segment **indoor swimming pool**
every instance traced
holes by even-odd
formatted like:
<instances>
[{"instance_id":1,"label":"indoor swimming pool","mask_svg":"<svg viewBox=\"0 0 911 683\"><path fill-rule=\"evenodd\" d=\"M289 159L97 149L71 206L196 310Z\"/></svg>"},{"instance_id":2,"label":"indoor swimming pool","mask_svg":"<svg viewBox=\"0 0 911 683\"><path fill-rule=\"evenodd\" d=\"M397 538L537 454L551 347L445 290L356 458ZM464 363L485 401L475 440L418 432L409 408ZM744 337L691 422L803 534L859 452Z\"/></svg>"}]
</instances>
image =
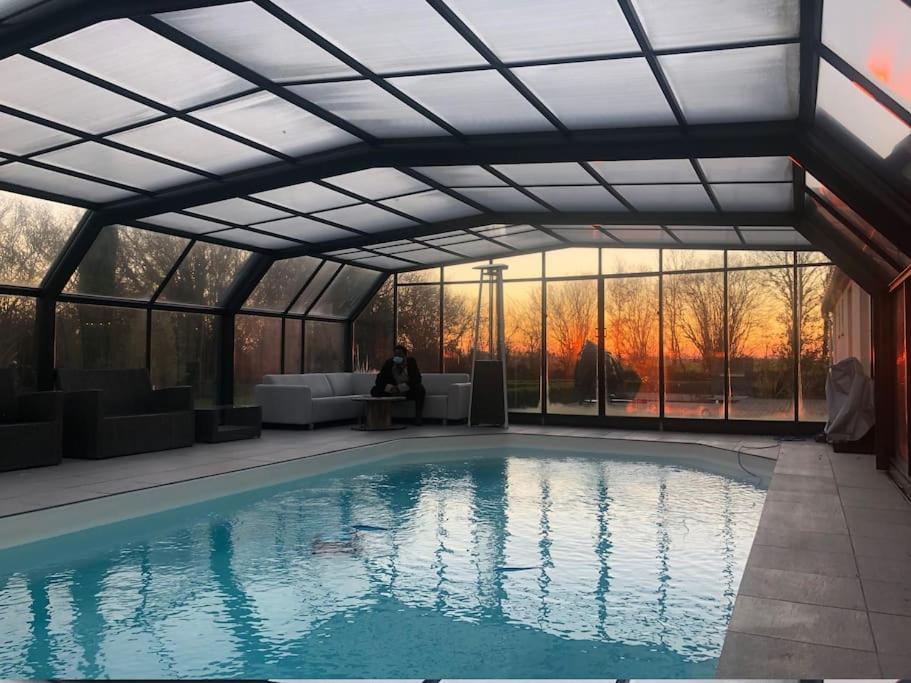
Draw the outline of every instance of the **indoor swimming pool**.
<instances>
[{"instance_id":1,"label":"indoor swimming pool","mask_svg":"<svg viewBox=\"0 0 911 683\"><path fill-rule=\"evenodd\" d=\"M0 678L418 678L585 678L609 673L629 677L712 677L763 505L770 469L753 457L740 468L736 454L716 451L717 465L705 466L703 460L511 447L409 453L0 551Z\"/></svg>"}]
</instances>

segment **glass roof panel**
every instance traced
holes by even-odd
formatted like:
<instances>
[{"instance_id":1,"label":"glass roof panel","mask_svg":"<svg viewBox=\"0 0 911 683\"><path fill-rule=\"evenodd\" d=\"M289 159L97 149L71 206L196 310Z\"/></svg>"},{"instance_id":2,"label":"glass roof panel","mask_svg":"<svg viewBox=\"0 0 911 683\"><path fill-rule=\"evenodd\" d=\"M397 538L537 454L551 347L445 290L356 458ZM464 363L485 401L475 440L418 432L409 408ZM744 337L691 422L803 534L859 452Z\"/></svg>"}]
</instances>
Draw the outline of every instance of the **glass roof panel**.
<instances>
[{"instance_id":1,"label":"glass roof panel","mask_svg":"<svg viewBox=\"0 0 911 683\"><path fill-rule=\"evenodd\" d=\"M415 225L415 223L403 217L368 204L362 204L313 214L317 217L365 232L372 233Z\"/></svg>"},{"instance_id":2,"label":"glass roof panel","mask_svg":"<svg viewBox=\"0 0 911 683\"><path fill-rule=\"evenodd\" d=\"M534 231L536 229L531 226L522 224L520 225L490 225L472 229L472 232L484 235L488 237L497 239L505 236Z\"/></svg>"},{"instance_id":3,"label":"glass roof panel","mask_svg":"<svg viewBox=\"0 0 911 683\"><path fill-rule=\"evenodd\" d=\"M659 61L682 108L686 119L690 124L793 119L798 114L800 48L796 45L772 45L737 49L668 55L659 57Z\"/></svg>"},{"instance_id":4,"label":"glass roof panel","mask_svg":"<svg viewBox=\"0 0 911 683\"><path fill-rule=\"evenodd\" d=\"M310 312L311 315L344 319L349 317L361 301L366 297L382 275L378 272L352 266L345 266L314 305Z\"/></svg>"},{"instance_id":5,"label":"glass roof panel","mask_svg":"<svg viewBox=\"0 0 911 683\"><path fill-rule=\"evenodd\" d=\"M354 71L283 22L251 1L160 14L158 18L241 64L276 82L291 80L338 77L352 75Z\"/></svg>"},{"instance_id":6,"label":"glass roof panel","mask_svg":"<svg viewBox=\"0 0 911 683\"><path fill-rule=\"evenodd\" d=\"M676 124L676 119L644 57L516 68L512 71L571 129L587 129Z\"/></svg>"},{"instance_id":7,"label":"glass roof panel","mask_svg":"<svg viewBox=\"0 0 911 683\"><path fill-rule=\"evenodd\" d=\"M252 253L224 246L202 242L197 242L184 259L166 286L158 301L213 306L220 305L238 273Z\"/></svg>"},{"instance_id":8,"label":"glass roof panel","mask_svg":"<svg viewBox=\"0 0 911 683\"><path fill-rule=\"evenodd\" d=\"M96 142L86 142L36 157L35 160L51 165L72 170L104 180L116 182L151 191L202 180L204 177Z\"/></svg>"},{"instance_id":9,"label":"glass roof panel","mask_svg":"<svg viewBox=\"0 0 911 683\"><path fill-rule=\"evenodd\" d=\"M282 312L288 308L293 297L295 297L322 261L309 255L295 258L275 261L245 303L243 308Z\"/></svg>"},{"instance_id":10,"label":"glass roof panel","mask_svg":"<svg viewBox=\"0 0 911 683\"><path fill-rule=\"evenodd\" d=\"M573 226L549 225L544 227L548 228L551 232L574 243L596 244L605 243L616 243L612 239L595 226Z\"/></svg>"},{"instance_id":11,"label":"glass roof panel","mask_svg":"<svg viewBox=\"0 0 911 683\"><path fill-rule=\"evenodd\" d=\"M387 256L374 256L358 261L360 263L390 270L411 267L412 264Z\"/></svg>"},{"instance_id":12,"label":"glass roof panel","mask_svg":"<svg viewBox=\"0 0 911 683\"><path fill-rule=\"evenodd\" d=\"M458 165L454 166L420 167L415 167L414 170L435 181L445 186L452 187L506 186L506 182L498 178L480 166L473 166Z\"/></svg>"},{"instance_id":13,"label":"glass roof panel","mask_svg":"<svg viewBox=\"0 0 911 683\"><path fill-rule=\"evenodd\" d=\"M302 217L294 217L283 219L262 224L258 227L272 233L310 242L319 242L354 237L356 233L318 221Z\"/></svg>"},{"instance_id":14,"label":"glass roof panel","mask_svg":"<svg viewBox=\"0 0 911 683\"><path fill-rule=\"evenodd\" d=\"M312 182L308 182L254 194L252 197L304 213L334 208L358 203L358 200L324 186Z\"/></svg>"},{"instance_id":15,"label":"glass roof panel","mask_svg":"<svg viewBox=\"0 0 911 683\"><path fill-rule=\"evenodd\" d=\"M226 229L224 224L206 220L193 216L173 212L149 217L142 219L142 222L150 224L175 229L195 234L199 234Z\"/></svg>"},{"instance_id":16,"label":"glass roof panel","mask_svg":"<svg viewBox=\"0 0 911 683\"><path fill-rule=\"evenodd\" d=\"M748 228L742 228L741 233L747 245L764 245L787 246L802 247L810 244L801 234L794 230L773 231L755 230Z\"/></svg>"},{"instance_id":17,"label":"glass roof panel","mask_svg":"<svg viewBox=\"0 0 911 683\"><path fill-rule=\"evenodd\" d=\"M423 264L430 264L447 262L449 261L458 260L460 256L452 254L432 248L411 251L404 255L407 259ZM373 262L376 266L376 262L370 259L363 259L363 263Z\"/></svg>"},{"instance_id":18,"label":"glass roof panel","mask_svg":"<svg viewBox=\"0 0 911 683\"><path fill-rule=\"evenodd\" d=\"M131 299L149 300L161 284L189 243L189 239L118 225L104 227L82 260L65 288L65 292Z\"/></svg>"},{"instance_id":19,"label":"glass roof panel","mask_svg":"<svg viewBox=\"0 0 911 683\"><path fill-rule=\"evenodd\" d=\"M504 237L498 239L505 244L518 250L524 250L549 247L560 244L560 240L540 231L533 231Z\"/></svg>"},{"instance_id":20,"label":"glass roof panel","mask_svg":"<svg viewBox=\"0 0 911 683\"><path fill-rule=\"evenodd\" d=\"M186 210L199 215L218 219L238 225L248 225L281 218L288 217L288 213L240 198L233 198L226 200L193 207Z\"/></svg>"},{"instance_id":21,"label":"glass roof panel","mask_svg":"<svg viewBox=\"0 0 911 683\"><path fill-rule=\"evenodd\" d=\"M704 158L699 161L708 182L744 181L757 182L791 181L793 177L793 165L789 157L742 157L738 158Z\"/></svg>"},{"instance_id":22,"label":"glass roof panel","mask_svg":"<svg viewBox=\"0 0 911 683\"><path fill-rule=\"evenodd\" d=\"M240 228L235 228L211 234L211 237L230 242L240 245L260 249L283 249L291 247L299 246L299 242L294 242L275 236Z\"/></svg>"},{"instance_id":23,"label":"glass roof panel","mask_svg":"<svg viewBox=\"0 0 911 683\"><path fill-rule=\"evenodd\" d=\"M0 151L16 155L23 155L50 147L76 140L76 137L57 130L0 112Z\"/></svg>"},{"instance_id":24,"label":"glass roof panel","mask_svg":"<svg viewBox=\"0 0 911 683\"><path fill-rule=\"evenodd\" d=\"M447 249L467 257L482 257L487 256L500 255L511 251L508 247L502 246L487 240L480 239L472 242L463 242L456 244L447 246Z\"/></svg>"},{"instance_id":25,"label":"glass roof panel","mask_svg":"<svg viewBox=\"0 0 911 683\"><path fill-rule=\"evenodd\" d=\"M278 5L377 73L430 68L470 66L485 63L479 54L434 10L422 0L334 0L330 2L314 2L310 0L275 0Z\"/></svg>"},{"instance_id":26,"label":"glass roof panel","mask_svg":"<svg viewBox=\"0 0 911 683\"><path fill-rule=\"evenodd\" d=\"M876 101L857 84L848 79L821 58L819 65L818 80L817 113L828 117L845 129L882 158L888 157L911 132L908 126Z\"/></svg>"},{"instance_id":27,"label":"glass roof panel","mask_svg":"<svg viewBox=\"0 0 911 683\"><path fill-rule=\"evenodd\" d=\"M116 19L95 24L37 47L36 51L124 88L175 108L184 108L250 89L252 84L128 19Z\"/></svg>"},{"instance_id":28,"label":"glass roof panel","mask_svg":"<svg viewBox=\"0 0 911 683\"><path fill-rule=\"evenodd\" d=\"M194 117L225 129L288 155L295 156L318 152L327 149L357 143L359 139L300 108L267 92L259 92L194 112Z\"/></svg>"},{"instance_id":29,"label":"glass roof panel","mask_svg":"<svg viewBox=\"0 0 911 683\"><path fill-rule=\"evenodd\" d=\"M183 120L175 118L171 118L111 136L110 140L216 174L223 174L273 162L276 157Z\"/></svg>"},{"instance_id":30,"label":"glass roof panel","mask_svg":"<svg viewBox=\"0 0 911 683\"><path fill-rule=\"evenodd\" d=\"M657 49L715 45L746 41L795 38L799 35L799 0L764 0L760 3L753 0L631 0L653 47Z\"/></svg>"},{"instance_id":31,"label":"glass roof panel","mask_svg":"<svg viewBox=\"0 0 911 683\"><path fill-rule=\"evenodd\" d=\"M157 111L109 91L22 56L16 55L0 61L0 103L10 106L77 129L93 133L100 133L122 126L133 124L160 115Z\"/></svg>"},{"instance_id":32,"label":"glass roof panel","mask_svg":"<svg viewBox=\"0 0 911 683\"><path fill-rule=\"evenodd\" d=\"M657 245L672 244L677 244L673 237L665 231L658 228L632 229L622 228L618 229L606 225L610 234L625 243L636 244L653 244Z\"/></svg>"},{"instance_id":33,"label":"glass roof panel","mask_svg":"<svg viewBox=\"0 0 911 683\"><path fill-rule=\"evenodd\" d=\"M337 263L326 261L309 281L306 287L291 308L290 312L296 314L304 314L311 305L319 296L334 275L342 266Z\"/></svg>"},{"instance_id":34,"label":"glass roof panel","mask_svg":"<svg viewBox=\"0 0 911 683\"><path fill-rule=\"evenodd\" d=\"M603 187L599 185L594 186L558 187L528 187L527 189L541 199L560 211L627 211L626 207Z\"/></svg>"},{"instance_id":35,"label":"glass roof panel","mask_svg":"<svg viewBox=\"0 0 911 683\"><path fill-rule=\"evenodd\" d=\"M559 3L548 0L450 0L446 2L474 32L504 61L517 61L638 52L639 46L618 4L596 0L563 0Z\"/></svg>"},{"instance_id":36,"label":"glass roof panel","mask_svg":"<svg viewBox=\"0 0 911 683\"><path fill-rule=\"evenodd\" d=\"M576 163L568 162L564 163L540 163L495 165L494 168L505 175L518 184L523 185L576 185L597 184L596 180L580 165Z\"/></svg>"},{"instance_id":37,"label":"glass roof panel","mask_svg":"<svg viewBox=\"0 0 911 683\"><path fill-rule=\"evenodd\" d=\"M855 0L826 0L823 7L822 41L852 66L890 95L907 110L911 111L911 8L900 0L867 0L859 3Z\"/></svg>"},{"instance_id":38,"label":"glass roof panel","mask_svg":"<svg viewBox=\"0 0 911 683\"><path fill-rule=\"evenodd\" d=\"M0 181L6 182L26 188L44 191L76 200L100 204L136 196L134 192L87 180L30 165L18 163L0 166Z\"/></svg>"},{"instance_id":39,"label":"glass roof panel","mask_svg":"<svg viewBox=\"0 0 911 683\"><path fill-rule=\"evenodd\" d=\"M378 167L326 178L325 181L335 186L369 199L380 199L430 189L427 185L395 169Z\"/></svg>"},{"instance_id":40,"label":"glass roof panel","mask_svg":"<svg viewBox=\"0 0 911 683\"><path fill-rule=\"evenodd\" d=\"M458 193L494 211L545 211L544 207L518 190L510 187L501 188L459 188Z\"/></svg>"},{"instance_id":41,"label":"glass roof panel","mask_svg":"<svg viewBox=\"0 0 911 683\"><path fill-rule=\"evenodd\" d=\"M25 9L35 5L40 4L42 0L0 0L0 19L5 19Z\"/></svg>"},{"instance_id":42,"label":"glass roof panel","mask_svg":"<svg viewBox=\"0 0 911 683\"><path fill-rule=\"evenodd\" d=\"M697 211L715 211L714 207L702 185L616 185L615 188L637 209L641 211L670 211L674 210Z\"/></svg>"},{"instance_id":43,"label":"glass roof panel","mask_svg":"<svg viewBox=\"0 0 911 683\"><path fill-rule=\"evenodd\" d=\"M737 183L735 184L714 184L710 186L724 211L791 211L794 207L793 197L794 189L792 183Z\"/></svg>"},{"instance_id":44,"label":"glass roof panel","mask_svg":"<svg viewBox=\"0 0 911 683\"><path fill-rule=\"evenodd\" d=\"M427 222L436 222L463 217L480 213L478 210L440 191L432 190L431 191L418 193L381 201L383 205L410 215Z\"/></svg>"},{"instance_id":45,"label":"glass roof panel","mask_svg":"<svg viewBox=\"0 0 911 683\"><path fill-rule=\"evenodd\" d=\"M673 232L682 243L686 245L741 245L742 243L736 232L731 228L726 228L722 230L689 229L685 227L681 229L674 228Z\"/></svg>"},{"instance_id":46,"label":"glass roof panel","mask_svg":"<svg viewBox=\"0 0 911 683\"><path fill-rule=\"evenodd\" d=\"M349 121L372 135L383 138L440 136L449 135L445 130L404 102L369 80L350 81L292 86L289 89L325 109Z\"/></svg>"},{"instance_id":47,"label":"glass roof panel","mask_svg":"<svg viewBox=\"0 0 911 683\"><path fill-rule=\"evenodd\" d=\"M453 73L411 76L391 79L391 83L465 134L487 134L503 132L524 132L550 130L554 129L543 115L496 71L475 71Z\"/></svg>"},{"instance_id":48,"label":"glass roof panel","mask_svg":"<svg viewBox=\"0 0 911 683\"><path fill-rule=\"evenodd\" d=\"M53 263L63 249L73 231L86 212L82 209L50 201L0 190L0 283L31 287L39 286Z\"/></svg>"},{"instance_id":49,"label":"glass roof panel","mask_svg":"<svg viewBox=\"0 0 911 683\"><path fill-rule=\"evenodd\" d=\"M634 160L600 161L591 162L592 166L604 179L610 183L697 183L699 179L689 159L659 159L657 160Z\"/></svg>"}]
</instances>

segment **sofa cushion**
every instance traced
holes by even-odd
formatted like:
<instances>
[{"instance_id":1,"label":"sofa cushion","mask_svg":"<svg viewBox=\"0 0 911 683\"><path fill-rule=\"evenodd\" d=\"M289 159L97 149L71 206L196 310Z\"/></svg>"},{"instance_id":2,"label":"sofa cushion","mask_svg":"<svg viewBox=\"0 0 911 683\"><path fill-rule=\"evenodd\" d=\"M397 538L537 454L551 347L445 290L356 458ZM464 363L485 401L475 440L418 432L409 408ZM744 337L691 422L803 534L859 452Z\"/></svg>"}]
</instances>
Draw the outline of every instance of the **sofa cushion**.
<instances>
[{"instance_id":1,"label":"sofa cushion","mask_svg":"<svg viewBox=\"0 0 911 683\"><path fill-rule=\"evenodd\" d=\"M332 388L325 374L321 373L309 373L307 374L298 374L266 375L263 379L263 384L272 384L298 386L306 386L310 388L312 398L320 398L333 396Z\"/></svg>"},{"instance_id":2,"label":"sofa cushion","mask_svg":"<svg viewBox=\"0 0 911 683\"><path fill-rule=\"evenodd\" d=\"M427 395L425 398L423 417L434 419L443 419L447 418L447 412L448 400L446 395ZM393 406L392 411L394 417L403 417L407 418L414 417L415 413L415 406L414 401L410 401L396 402Z\"/></svg>"},{"instance_id":3,"label":"sofa cushion","mask_svg":"<svg viewBox=\"0 0 911 683\"><path fill-rule=\"evenodd\" d=\"M428 395L447 395L450 384L469 382L469 375L462 373L437 373L432 374L424 374L422 378L422 382Z\"/></svg>"},{"instance_id":4,"label":"sofa cushion","mask_svg":"<svg viewBox=\"0 0 911 683\"><path fill-rule=\"evenodd\" d=\"M372 373L352 373L352 392L355 394L369 394L376 381L376 374Z\"/></svg>"},{"instance_id":5,"label":"sofa cushion","mask_svg":"<svg viewBox=\"0 0 911 683\"><path fill-rule=\"evenodd\" d=\"M152 388L148 371L144 369L109 369L95 370L57 369L57 382L60 389L68 391L102 390L102 410L104 415L109 416L130 415L149 411Z\"/></svg>"},{"instance_id":6,"label":"sofa cushion","mask_svg":"<svg viewBox=\"0 0 911 683\"><path fill-rule=\"evenodd\" d=\"M326 373L326 377L332 389L333 396L349 396L355 393L352 389L352 373Z\"/></svg>"},{"instance_id":7,"label":"sofa cushion","mask_svg":"<svg viewBox=\"0 0 911 683\"><path fill-rule=\"evenodd\" d=\"M353 419L361 415L362 408L362 404L352 400L350 397L325 397L313 399L312 404L312 418L315 423L339 420Z\"/></svg>"}]
</instances>

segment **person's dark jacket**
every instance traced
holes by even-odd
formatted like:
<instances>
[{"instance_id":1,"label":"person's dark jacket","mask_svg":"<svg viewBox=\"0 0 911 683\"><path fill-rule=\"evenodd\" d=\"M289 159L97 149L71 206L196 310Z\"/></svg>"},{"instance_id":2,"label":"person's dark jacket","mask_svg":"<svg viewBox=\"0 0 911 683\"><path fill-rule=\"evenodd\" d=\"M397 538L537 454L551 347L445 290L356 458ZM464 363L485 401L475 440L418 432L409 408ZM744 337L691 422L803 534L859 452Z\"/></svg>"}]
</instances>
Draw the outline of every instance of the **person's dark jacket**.
<instances>
[{"instance_id":1,"label":"person's dark jacket","mask_svg":"<svg viewBox=\"0 0 911 683\"><path fill-rule=\"evenodd\" d=\"M384 363L377 376L375 386L382 391L387 384L396 385L393 373L394 363L391 358ZM405 364L408 376L408 381L409 389L421 385L421 375L416 361L412 356L407 356L405 360Z\"/></svg>"}]
</instances>

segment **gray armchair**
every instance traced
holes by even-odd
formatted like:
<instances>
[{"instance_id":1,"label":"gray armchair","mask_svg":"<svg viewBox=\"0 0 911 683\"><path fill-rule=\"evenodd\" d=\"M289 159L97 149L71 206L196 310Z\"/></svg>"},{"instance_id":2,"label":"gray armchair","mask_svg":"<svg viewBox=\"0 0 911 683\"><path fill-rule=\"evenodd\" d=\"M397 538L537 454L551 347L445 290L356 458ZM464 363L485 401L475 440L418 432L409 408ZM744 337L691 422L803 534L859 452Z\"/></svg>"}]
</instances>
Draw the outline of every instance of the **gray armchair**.
<instances>
[{"instance_id":1,"label":"gray armchair","mask_svg":"<svg viewBox=\"0 0 911 683\"><path fill-rule=\"evenodd\" d=\"M63 395L59 392L42 392L18 394L16 390L15 369L0 369L0 471L5 471L60 464L62 455Z\"/></svg>"},{"instance_id":2,"label":"gray armchair","mask_svg":"<svg viewBox=\"0 0 911 683\"><path fill-rule=\"evenodd\" d=\"M195 419L191 387L175 387L153 390L147 370L141 369L115 370L88 370L58 369L57 374L57 385L64 393L64 457L97 459L190 446L194 443Z\"/></svg>"}]
</instances>

